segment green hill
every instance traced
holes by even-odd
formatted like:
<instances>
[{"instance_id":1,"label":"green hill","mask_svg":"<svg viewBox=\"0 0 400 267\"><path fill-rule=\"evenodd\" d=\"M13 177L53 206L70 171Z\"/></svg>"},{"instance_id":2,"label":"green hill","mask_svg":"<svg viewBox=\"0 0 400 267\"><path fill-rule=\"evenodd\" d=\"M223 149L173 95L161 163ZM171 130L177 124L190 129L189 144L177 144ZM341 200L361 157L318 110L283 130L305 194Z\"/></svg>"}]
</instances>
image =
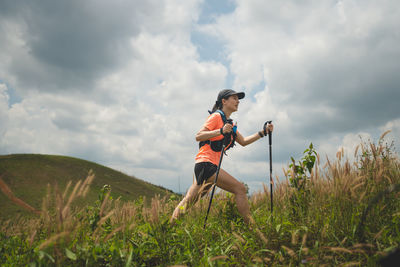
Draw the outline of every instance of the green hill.
<instances>
[{"instance_id":1,"label":"green hill","mask_svg":"<svg viewBox=\"0 0 400 267\"><path fill-rule=\"evenodd\" d=\"M80 180L85 180L90 170L93 170L95 177L90 187L88 194L85 198L78 199L78 205L84 205L88 203L94 203L98 196L100 189L106 184L111 185L111 196L115 199L120 197L122 201L129 201L138 199L141 195L149 199L158 194L162 196L173 192L161 187L153 185L144 181L104 166L88 161L71 157L50 155L26 154L0 155L0 176L13 192L15 196L37 209L41 208L43 197L46 195L48 183L53 189L56 183L62 193L70 180L72 183L72 188ZM10 200L0 191L0 219L4 219L11 218L17 215L30 215L27 211Z\"/></svg>"}]
</instances>

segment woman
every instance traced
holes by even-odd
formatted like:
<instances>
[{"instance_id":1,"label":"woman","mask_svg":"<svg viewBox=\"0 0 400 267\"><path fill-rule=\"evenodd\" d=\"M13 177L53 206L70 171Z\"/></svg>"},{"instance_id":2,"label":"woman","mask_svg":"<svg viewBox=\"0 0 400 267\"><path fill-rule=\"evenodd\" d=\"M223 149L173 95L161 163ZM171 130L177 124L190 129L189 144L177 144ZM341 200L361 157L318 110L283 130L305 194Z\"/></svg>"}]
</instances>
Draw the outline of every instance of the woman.
<instances>
[{"instance_id":1,"label":"woman","mask_svg":"<svg viewBox=\"0 0 400 267\"><path fill-rule=\"evenodd\" d=\"M200 142L200 148L195 160L195 166L194 168L196 180L192 184L183 200L178 205L171 216L171 222L178 218L181 212L185 210L189 204L193 204L198 198L200 191L204 188L204 184L210 183L214 182L218 164L221 155L222 145L224 141L224 135L228 137L226 144L226 149L232 147L235 141L241 145L246 146L263 137L265 132L261 131L247 137L243 137L233 124L223 122L228 122L232 113L238 110L239 100L245 97L245 93L241 92L236 92L230 89L225 89L219 92L217 100L210 115L201 129L196 135L196 141ZM221 168L218 175L217 186L235 195L236 204L239 212L247 224L251 219L246 187L227 172ZM273 132L273 125L269 124L267 130Z\"/></svg>"}]
</instances>

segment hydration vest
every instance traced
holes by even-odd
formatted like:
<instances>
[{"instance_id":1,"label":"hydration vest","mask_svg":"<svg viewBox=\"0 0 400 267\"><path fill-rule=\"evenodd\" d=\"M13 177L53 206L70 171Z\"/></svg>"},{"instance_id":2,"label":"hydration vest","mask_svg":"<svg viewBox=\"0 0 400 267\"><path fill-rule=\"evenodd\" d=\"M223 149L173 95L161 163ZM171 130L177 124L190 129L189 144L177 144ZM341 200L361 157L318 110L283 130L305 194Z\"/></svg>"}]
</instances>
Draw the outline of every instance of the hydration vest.
<instances>
[{"instance_id":1,"label":"hydration vest","mask_svg":"<svg viewBox=\"0 0 400 267\"><path fill-rule=\"evenodd\" d=\"M225 150L227 150L231 148L235 145L235 140L237 135L236 130L237 132L237 126L235 125L230 133L223 138L219 140L213 141L208 140L199 142L199 148L200 148L206 144L209 144L212 150L216 152L220 152L221 151L223 146L223 142L225 141ZM216 110L221 116L224 125L227 123L232 123L232 120L227 120L225 115L223 111L221 110ZM210 111L208 113L212 114Z\"/></svg>"}]
</instances>

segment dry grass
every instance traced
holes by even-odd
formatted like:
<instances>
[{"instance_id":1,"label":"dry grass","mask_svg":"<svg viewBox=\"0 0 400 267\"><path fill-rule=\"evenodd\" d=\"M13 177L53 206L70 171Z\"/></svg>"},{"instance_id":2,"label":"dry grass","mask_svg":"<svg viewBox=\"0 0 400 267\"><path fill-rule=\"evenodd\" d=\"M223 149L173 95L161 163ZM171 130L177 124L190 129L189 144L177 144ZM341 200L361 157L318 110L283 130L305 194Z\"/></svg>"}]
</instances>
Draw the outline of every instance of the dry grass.
<instances>
[{"instance_id":1,"label":"dry grass","mask_svg":"<svg viewBox=\"0 0 400 267\"><path fill-rule=\"evenodd\" d=\"M88 189L95 176L91 170L84 181L80 180L76 183L72 192L68 195L68 191L72 183L73 182L68 183L63 193L60 192L57 184L55 184L52 192L51 187L48 183L47 188L47 193L42 202L42 206L41 210L37 210L22 200L14 196L14 194L10 189L0 177L0 188L11 201L27 210L32 212L40 217L32 219L24 219L23 217L14 219L13 228L7 230L8 233L13 233L24 232L28 230L31 234L30 243L33 243L36 234L36 230L38 227L42 227L46 228L48 233L57 233L49 237L50 242L64 236L74 230L79 224L75 217L76 212L71 212L73 201L79 197L85 197L88 191ZM47 246L46 241L45 243L40 246Z\"/></svg>"},{"instance_id":2,"label":"dry grass","mask_svg":"<svg viewBox=\"0 0 400 267\"><path fill-rule=\"evenodd\" d=\"M38 215L40 214L40 211L34 208L30 205L25 202L19 198L16 197L8 186L3 180L0 175L0 190L12 201L19 206L31 212Z\"/></svg>"}]
</instances>

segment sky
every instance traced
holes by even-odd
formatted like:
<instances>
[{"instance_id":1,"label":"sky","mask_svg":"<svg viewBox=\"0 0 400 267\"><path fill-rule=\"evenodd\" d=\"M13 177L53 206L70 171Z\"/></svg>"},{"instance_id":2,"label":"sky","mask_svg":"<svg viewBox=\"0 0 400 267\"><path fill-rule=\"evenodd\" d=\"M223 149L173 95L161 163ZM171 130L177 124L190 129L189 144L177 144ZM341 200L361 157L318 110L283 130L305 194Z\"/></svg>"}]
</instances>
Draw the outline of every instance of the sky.
<instances>
[{"instance_id":1,"label":"sky","mask_svg":"<svg viewBox=\"0 0 400 267\"><path fill-rule=\"evenodd\" d=\"M106 1L0 0L0 154L29 153L66 155L96 162L175 191L185 192L193 181L194 158L199 147L194 137L205 121L219 91L227 87L247 93L239 106L239 110L232 115L242 135L247 136L261 130L265 121L272 120L275 126L272 141L273 175L283 180L282 168L287 168L291 156L298 160L311 142L322 158L334 159L337 151L343 148L348 158L352 158L356 145L363 140L377 141L382 132L392 130L387 136L388 142L394 141L398 154L400 131L400 26L400 4L395 0L323 0L284 1L272 0L151 0L147 1L131 0ZM262 184L269 182L268 139L264 138L246 147L235 146L223 160L222 168L249 186L251 192L262 190Z\"/></svg>"}]
</instances>

